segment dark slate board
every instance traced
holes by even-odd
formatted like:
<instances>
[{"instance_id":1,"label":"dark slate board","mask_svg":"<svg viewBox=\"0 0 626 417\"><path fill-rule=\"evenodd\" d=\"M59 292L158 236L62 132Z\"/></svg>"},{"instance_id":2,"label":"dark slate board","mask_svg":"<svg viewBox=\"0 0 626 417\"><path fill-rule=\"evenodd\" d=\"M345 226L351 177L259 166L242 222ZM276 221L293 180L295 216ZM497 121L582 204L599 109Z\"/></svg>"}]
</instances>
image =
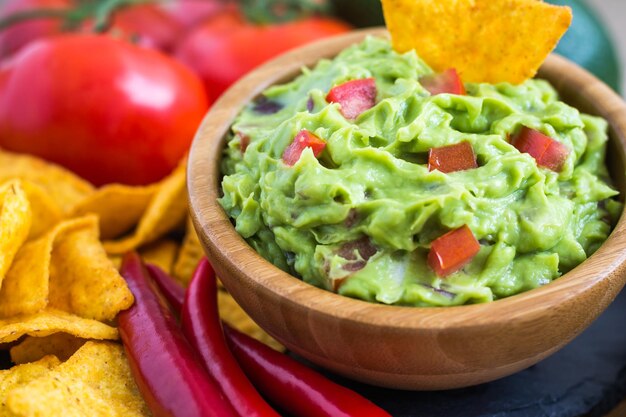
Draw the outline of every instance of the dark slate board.
<instances>
[{"instance_id":1,"label":"dark slate board","mask_svg":"<svg viewBox=\"0 0 626 417\"><path fill-rule=\"evenodd\" d=\"M358 391L388 411L395 417L595 417L604 416L626 397L626 290L624 290L610 307L589 328L563 349L533 367L503 379L478 386L448 391L430 392L410 392L389 390L364 385L333 376L335 380Z\"/></svg>"}]
</instances>

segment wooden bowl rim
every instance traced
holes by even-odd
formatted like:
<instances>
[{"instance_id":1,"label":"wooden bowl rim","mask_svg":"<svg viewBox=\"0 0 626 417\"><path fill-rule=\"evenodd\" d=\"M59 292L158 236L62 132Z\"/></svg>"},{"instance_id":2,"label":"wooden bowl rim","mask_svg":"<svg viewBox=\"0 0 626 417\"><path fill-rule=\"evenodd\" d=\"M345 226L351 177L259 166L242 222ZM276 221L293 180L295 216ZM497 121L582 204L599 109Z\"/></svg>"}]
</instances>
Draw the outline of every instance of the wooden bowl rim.
<instances>
[{"instance_id":1,"label":"wooden bowl rim","mask_svg":"<svg viewBox=\"0 0 626 417\"><path fill-rule=\"evenodd\" d=\"M300 65L294 66L298 58L312 56L305 61L309 67L323 57L332 57L347 46L361 40L366 36L389 36L384 29L376 28L356 31L322 40L287 53L259 67L235 84L218 100L207 114L193 142L190 153L188 171L188 188L192 218L205 249L210 253L221 253L224 258L245 257L246 265L227 265L229 271L235 272L243 278L247 288L269 296L279 297L280 301L323 316L328 316L361 325L390 327L398 330L454 328L467 328L486 325L509 325L516 320L532 320L541 316L548 310L558 308L562 301L586 292L605 279L613 280L612 285L624 286L624 277L612 273L626 262L626 222L625 209L610 236L597 251L580 265L549 284L542 287L488 303L446 307L412 307L378 304L339 295L313 286L275 267L263 258L236 232L229 219L217 201L218 193L219 163L225 142L224 137L232 121L244 105L271 85L291 79L299 73ZM626 104L609 87L582 68L557 55L551 55L543 65L540 74L547 72L568 74L567 81L576 79L582 95L592 103L609 102L605 107L597 107L613 128L621 148L626 150ZM223 280L226 287L233 285L230 278ZM210 170L207 161L215 161Z\"/></svg>"}]
</instances>

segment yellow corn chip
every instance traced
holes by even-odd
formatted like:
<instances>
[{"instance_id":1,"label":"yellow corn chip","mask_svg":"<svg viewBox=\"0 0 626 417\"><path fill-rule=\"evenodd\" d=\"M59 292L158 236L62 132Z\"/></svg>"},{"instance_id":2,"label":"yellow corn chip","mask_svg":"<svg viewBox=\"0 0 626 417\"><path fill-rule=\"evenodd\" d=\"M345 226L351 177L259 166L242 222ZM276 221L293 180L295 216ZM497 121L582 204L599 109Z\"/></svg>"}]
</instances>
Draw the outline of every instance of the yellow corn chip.
<instances>
[{"instance_id":1,"label":"yellow corn chip","mask_svg":"<svg viewBox=\"0 0 626 417\"><path fill-rule=\"evenodd\" d=\"M103 321L114 319L120 311L128 308L133 304L134 299L124 280L108 258L99 240L97 218L93 216L88 216L76 221L81 223L83 227L75 229L70 233L65 233L56 239L52 256L50 272L50 287L49 300L50 306L76 314L82 317Z\"/></svg>"},{"instance_id":2,"label":"yellow corn chip","mask_svg":"<svg viewBox=\"0 0 626 417\"><path fill-rule=\"evenodd\" d=\"M12 181L5 184L0 187L0 289L2 286L3 280L13 261L18 251L28 236L31 225L32 218L32 214L29 202L19 181Z\"/></svg>"},{"instance_id":3,"label":"yellow corn chip","mask_svg":"<svg viewBox=\"0 0 626 417\"><path fill-rule=\"evenodd\" d=\"M279 351L284 351L285 348L277 341L269 335L256 324L237 303L228 292L221 289L218 293L218 302L220 317L231 326L239 330Z\"/></svg>"},{"instance_id":4,"label":"yellow corn chip","mask_svg":"<svg viewBox=\"0 0 626 417\"><path fill-rule=\"evenodd\" d=\"M110 254L122 254L154 241L181 225L184 221L187 211L186 182L186 161L183 161L168 177L161 182L158 190L151 201L133 234L120 240L104 242L105 249Z\"/></svg>"},{"instance_id":5,"label":"yellow corn chip","mask_svg":"<svg viewBox=\"0 0 626 417\"><path fill-rule=\"evenodd\" d=\"M60 364L59 359L53 356L46 356L36 362L15 366L8 370L0 370L0 416L10 417L11 414L6 405L6 398L8 393L15 388L28 383L38 378L46 375L54 368Z\"/></svg>"},{"instance_id":6,"label":"yellow corn chip","mask_svg":"<svg viewBox=\"0 0 626 417\"><path fill-rule=\"evenodd\" d=\"M118 184L110 184L99 189L94 193L89 195L72 210L72 216L77 217L92 213L99 217L101 239L115 239L128 232L136 226L158 188L158 184L141 187L141 186L134 187Z\"/></svg>"},{"instance_id":7,"label":"yellow corn chip","mask_svg":"<svg viewBox=\"0 0 626 417\"><path fill-rule=\"evenodd\" d=\"M45 308L48 302L49 284L49 268L54 237L58 232L59 226L39 239L23 246L17 254L12 266L5 278L5 282L0 290L0 317L8 317L21 314L31 314Z\"/></svg>"},{"instance_id":8,"label":"yellow corn chip","mask_svg":"<svg viewBox=\"0 0 626 417\"><path fill-rule=\"evenodd\" d=\"M391 35L394 48L401 53L414 49L435 71L441 72L449 68L456 68L464 82L507 82L518 84L535 75L539 67L554 48L571 23L572 13L570 7L550 5L536 0L382 0L386 23Z\"/></svg>"},{"instance_id":9,"label":"yellow corn chip","mask_svg":"<svg viewBox=\"0 0 626 417\"><path fill-rule=\"evenodd\" d=\"M198 263L204 255L204 252L191 220L188 217L185 236L175 264L174 265L173 274L183 285L187 286Z\"/></svg>"},{"instance_id":10,"label":"yellow corn chip","mask_svg":"<svg viewBox=\"0 0 626 417\"><path fill-rule=\"evenodd\" d=\"M126 284L106 255L98 239L97 219L92 215L83 218L70 220L61 223L40 239L25 244L17 254L0 291L0 317L10 317L16 315L33 314L49 305L88 318L99 320L112 320L118 312L132 305L133 298Z\"/></svg>"},{"instance_id":11,"label":"yellow corn chip","mask_svg":"<svg viewBox=\"0 0 626 417\"><path fill-rule=\"evenodd\" d=\"M123 257L123 255L108 255L108 257L109 259L117 270L120 270Z\"/></svg>"},{"instance_id":12,"label":"yellow corn chip","mask_svg":"<svg viewBox=\"0 0 626 417\"><path fill-rule=\"evenodd\" d=\"M138 417L150 415L134 381L122 347L116 344L103 342L88 342L67 361L59 365L46 375L10 391L7 396L7 407L17 416L42 416L55 417L78 416L103 417Z\"/></svg>"},{"instance_id":13,"label":"yellow corn chip","mask_svg":"<svg viewBox=\"0 0 626 417\"><path fill-rule=\"evenodd\" d=\"M10 179L17 178L31 181L41 186L59 206L65 212L67 212L87 195L93 192L93 186L84 180L67 170L59 166L28 155L11 153L0 149L0 183Z\"/></svg>"},{"instance_id":14,"label":"yellow corn chip","mask_svg":"<svg viewBox=\"0 0 626 417\"><path fill-rule=\"evenodd\" d=\"M44 337L27 337L17 345L10 348L11 361L17 365L37 361L48 355L53 355L62 361L66 361L70 357L88 340L79 338L66 333L57 333Z\"/></svg>"},{"instance_id":15,"label":"yellow corn chip","mask_svg":"<svg viewBox=\"0 0 626 417\"><path fill-rule=\"evenodd\" d=\"M144 261L144 262L154 264L169 274L171 274L174 263L180 247L176 241L169 239L161 239L142 248L139 252Z\"/></svg>"},{"instance_id":16,"label":"yellow corn chip","mask_svg":"<svg viewBox=\"0 0 626 417\"><path fill-rule=\"evenodd\" d=\"M86 339L109 340L114 340L118 338L118 334L117 329L100 322L83 318L61 311L51 309L47 309L38 313L30 315L12 317L8 319L0 319L0 344L13 342L25 335L40 337L44 337L56 333L62 332Z\"/></svg>"},{"instance_id":17,"label":"yellow corn chip","mask_svg":"<svg viewBox=\"0 0 626 417\"><path fill-rule=\"evenodd\" d=\"M35 183L22 179L21 183L24 190L30 203L33 219L29 233L28 240L33 240L38 238L50 230L63 219L64 215L61 209L45 190L45 189Z\"/></svg>"}]
</instances>

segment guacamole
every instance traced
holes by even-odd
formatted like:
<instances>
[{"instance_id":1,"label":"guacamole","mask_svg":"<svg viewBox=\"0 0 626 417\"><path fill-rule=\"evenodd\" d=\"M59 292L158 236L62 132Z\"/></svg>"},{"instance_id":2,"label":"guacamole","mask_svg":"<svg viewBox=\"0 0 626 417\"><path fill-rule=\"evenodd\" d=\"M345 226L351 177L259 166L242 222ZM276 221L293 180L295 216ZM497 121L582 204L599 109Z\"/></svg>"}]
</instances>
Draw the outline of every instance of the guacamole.
<instances>
[{"instance_id":1,"label":"guacamole","mask_svg":"<svg viewBox=\"0 0 626 417\"><path fill-rule=\"evenodd\" d=\"M323 60L290 83L271 87L236 118L223 160L222 207L235 223L236 230L267 260L309 283L351 297L388 304L416 306L444 306L484 302L513 295L549 283L590 256L607 237L621 209L604 164L607 124L603 119L583 114L559 100L554 89L544 80L530 80L520 85L465 84L466 95L429 93L419 81L433 72L415 53L395 54L387 40L372 37L343 51L334 60ZM433 241L450 231L467 227L477 240L477 253L457 271L442 277L427 262ZM511 138L523 128L538 130L569 150L558 171L540 166L535 158L512 145ZM340 104L326 101L329 90L348 81L374 78L376 89L375 104L354 118L345 118ZM429 150L468 141L475 154L477 167L445 173L428 167ZM287 149L304 130L325 141L325 148L319 152L307 146L291 165L283 159Z\"/></svg>"}]
</instances>

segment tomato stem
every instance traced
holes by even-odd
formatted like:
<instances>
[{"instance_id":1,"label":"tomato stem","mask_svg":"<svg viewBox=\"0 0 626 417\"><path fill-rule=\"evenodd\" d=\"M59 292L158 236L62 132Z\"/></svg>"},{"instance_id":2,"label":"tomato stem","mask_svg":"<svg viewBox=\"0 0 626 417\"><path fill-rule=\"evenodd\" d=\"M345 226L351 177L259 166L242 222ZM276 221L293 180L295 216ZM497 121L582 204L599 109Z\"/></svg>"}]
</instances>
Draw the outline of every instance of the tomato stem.
<instances>
[{"instance_id":1,"label":"tomato stem","mask_svg":"<svg viewBox=\"0 0 626 417\"><path fill-rule=\"evenodd\" d=\"M122 8L137 5L151 3L155 3L155 0L106 0L96 7L94 15L95 19L93 27L93 32L100 33L107 31L110 27L112 17L116 11Z\"/></svg>"},{"instance_id":2,"label":"tomato stem","mask_svg":"<svg viewBox=\"0 0 626 417\"><path fill-rule=\"evenodd\" d=\"M58 19L63 21L65 30L73 30L80 26L82 22L90 18L94 18L93 31L97 33L102 33L109 29L111 18L117 10L135 5L164 2L166 0L108 0L104 1L88 0L78 0L78 6L70 9L44 8L20 11L9 15L0 20L0 31L14 25L28 21L40 19Z\"/></svg>"},{"instance_id":3,"label":"tomato stem","mask_svg":"<svg viewBox=\"0 0 626 417\"><path fill-rule=\"evenodd\" d=\"M58 19L67 19L70 11L63 9L38 9L34 10L29 10L17 12L4 18L0 19L0 31L5 29L13 25L31 20L55 18Z\"/></svg>"},{"instance_id":4,"label":"tomato stem","mask_svg":"<svg viewBox=\"0 0 626 417\"><path fill-rule=\"evenodd\" d=\"M247 20L260 25L292 21L310 16L319 14L324 15L329 15L332 11L331 3L327 0L240 0L242 10Z\"/></svg>"}]
</instances>

